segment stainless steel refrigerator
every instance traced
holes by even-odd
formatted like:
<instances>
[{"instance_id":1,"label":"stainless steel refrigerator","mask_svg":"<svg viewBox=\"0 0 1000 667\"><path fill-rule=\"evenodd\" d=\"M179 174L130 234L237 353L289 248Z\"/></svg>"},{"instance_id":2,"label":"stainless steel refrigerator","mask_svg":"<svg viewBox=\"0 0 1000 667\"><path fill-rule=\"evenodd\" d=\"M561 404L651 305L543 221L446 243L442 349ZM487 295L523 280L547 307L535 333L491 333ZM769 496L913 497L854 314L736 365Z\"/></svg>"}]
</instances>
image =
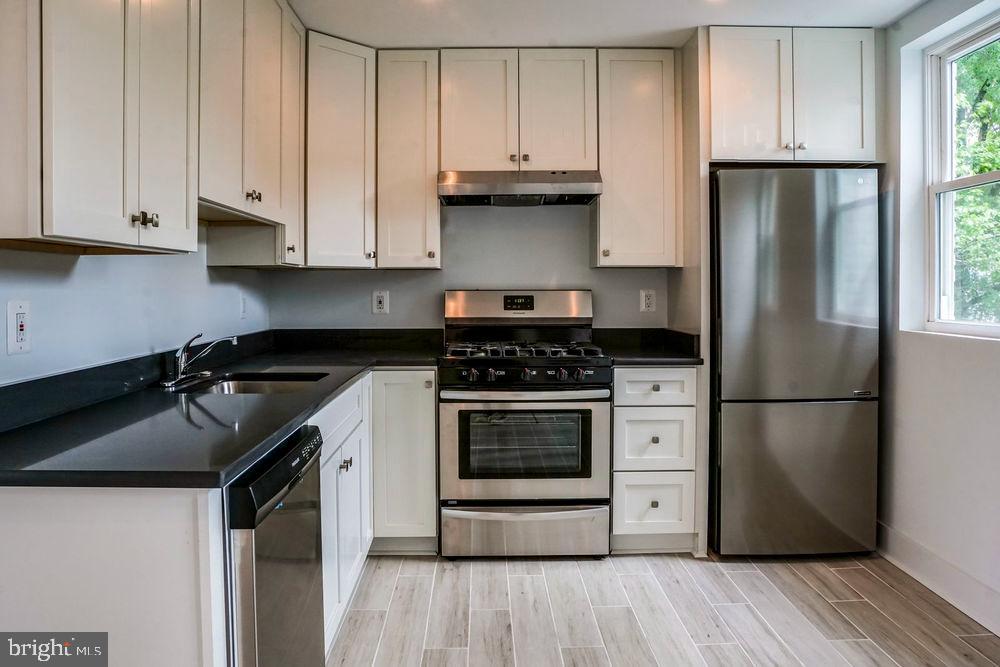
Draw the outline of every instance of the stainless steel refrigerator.
<instances>
[{"instance_id":1,"label":"stainless steel refrigerator","mask_svg":"<svg viewBox=\"0 0 1000 667\"><path fill-rule=\"evenodd\" d=\"M712 544L721 554L818 554L869 551L875 548L878 423L879 265L878 172L873 169L809 168L732 168L713 172L713 313Z\"/></svg>"}]
</instances>

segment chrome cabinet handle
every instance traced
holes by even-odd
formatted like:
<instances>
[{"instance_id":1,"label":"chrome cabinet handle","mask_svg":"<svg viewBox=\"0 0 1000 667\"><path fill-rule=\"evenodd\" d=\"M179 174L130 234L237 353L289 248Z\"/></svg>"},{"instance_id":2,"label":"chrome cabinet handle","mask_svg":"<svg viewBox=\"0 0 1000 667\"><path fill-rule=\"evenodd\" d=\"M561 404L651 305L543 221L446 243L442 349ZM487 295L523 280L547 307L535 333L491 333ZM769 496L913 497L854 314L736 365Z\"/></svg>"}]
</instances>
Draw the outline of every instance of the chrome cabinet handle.
<instances>
[{"instance_id":1,"label":"chrome cabinet handle","mask_svg":"<svg viewBox=\"0 0 1000 667\"><path fill-rule=\"evenodd\" d=\"M426 380L424 383L425 388L433 388L433 381L431 380Z\"/></svg>"},{"instance_id":2,"label":"chrome cabinet handle","mask_svg":"<svg viewBox=\"0 0 1000 667\"><path fill-rule=\"evenodd\" d=\"M427 252L427 257L432 259L436 257L436 252L433 250L431 250Z\"/></svg>"},{"instance_id":3,"label":"chrome cabinet handle","mask_svg":"<svg viewBox=\"0 0 1000 667\"><path fill-rule=\"evenodd\" d=\"M257 193L255 189L250 191L245 192L245 198L248 200L252 201L256 200Z\"/></svg>"},{"instance_id":4,"label":"chrome cabinet handle","mask_svg":"<svg viewBox=\"0 0 1000 667\"><path fill-rule=\"evenodd\" d=\"M515 154L510 154L509 156L509 160L512 162L517 162L517 155Z\"/></svg>"},{"instance_id":5,"label":"chrome cabinet handle","mask_svg":"<svg viewBox=\"0 0 1000 667\"><path fill-rule=\"evenodd\" d=\"M797 147L798 149L802 150L806 150L807 148L807 144L804 142L800 142Z\"/></svg>"},{"instance_id":6,"label":"chrome cabinet handle","mask_svg":"<svg viewBox=\"0 0 1000 667\"><path fill-rule=\"evenodd\" d=\"M785 150L794 150L794 144L791 142L789 142L784 145Z\"/></svg>"},{"instance_id":7,"label":"chrome cabinet handle","mask_svg":"<svg viewBox=\"0 0 1000 667\"><path fill-rule=\"evenodd\" d=\"M149 223L153 228L158 228L160 223L158 213L152 213L149 217Z\"/></svg>"},{"instance_id":8,"label":"chrome cabinet handle","mask_svg":"<svg viewBox=\"0 0 1000 667\"><path fill-rule=\"evenodd\" d=\"M660 384L653 384L651 388L653 392L658 392L662 389L661 388Z\"/></svg>"},{"instance_id":9,"label":"chrome cabinet handle","mask_svg":"<svg viewBox=\"0 0 1000 667\"><path fill-rule=\"evenodd\" d=\"M255 195L255 200L258 202L262 202L262 192L256 192Z\"/></svg>"},{"instance_id":10,"label":"chrome cabinet handle","mask_svg":"<svg viewBox=\"0 0 1000 667\"><path fill-rule=\"evenodd\" d=\"M601 253L603 257L609 257L610 255L610 250L608 249L603 249Z\"/></svg>"},{"instance_id":11,"label":"chrome cabinet handle","mask_svg":"<svg viewBox=\"0 0 1000 667\"><path fill-rule=\"evenodd\" d=\"M660 439L659 436L652 436L651 441L652 444L658 444L660 443Z\"/></svg>"},{"instance_id":12,"label":"chrome cabinet handle","mask_svg":"<svg viewBox=\"0 0 1000 667\"><path fill-rule=\"evenodd\" d=\"M141 211L137 214L132 214L130 217L130 221L133 227L137 224L143 225L147 225L147 214L145 211Z\"/></svg>"},{"instance_id":13,"label":"chrome cabinet handle","mask_svg":"<svg viewBox=\"0 0 1000 667\"><path fill-rule=\"evenodd\" d=\"M654 509L659 507L659 501L657 500L652 500L650 504L650 507Z\"/></svg>"},{"instance_id":14,"label":"chrome cabinet handle","mask_svg":"<svg viewBox=\"0 0 1000 667\"><path fill-rule=\"evenodd\" d=\"M343 460L339 466L340 470L346 471L350 469L353 464L353 457Z\"/></svg>"},{"instance_id":15,"label":"chrome cabinet handle","mask_svg":"<svg viewBox=\"0 0 1000 667\"><path fill-rule=\"evenodd\" d=\"M286 252L292 253L296 252L296 248L295 244L290 245L286 246Z\"/></svg>"},{"instance_id":16,"label":"chrome cabinet handle","mask_svg":"<svg viewBox=\"0 0 1000 667\"><path fill-rule=\"evenodd\" d=\"M367 251L365 254L365 258L369 259L373 259L377 256L376 255L375 251Z\"/></svg>"},{"instance_id":17,"label":"chrome cabinet handle","mask_svg":"<svg viewBox=\"0 0 1000 667\"><path fill-rule=\"evenodd\" d=\"M530 156L528 153L524 153L523 155L522 153L522 161L526 162L530 161Z\"/></svg>"}]
</instances>

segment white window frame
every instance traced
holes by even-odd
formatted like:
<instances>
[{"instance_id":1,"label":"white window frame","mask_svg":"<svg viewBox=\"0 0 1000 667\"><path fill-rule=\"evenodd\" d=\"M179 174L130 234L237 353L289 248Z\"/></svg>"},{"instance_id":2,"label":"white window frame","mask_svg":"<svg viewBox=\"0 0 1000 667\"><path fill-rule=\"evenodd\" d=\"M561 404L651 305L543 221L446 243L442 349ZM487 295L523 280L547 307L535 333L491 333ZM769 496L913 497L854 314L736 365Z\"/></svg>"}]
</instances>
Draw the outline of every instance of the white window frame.
<instances>
[{"instance_id":1,"label":"white window frame","mask_svg":"<svg viewBox=\"0 0 1000 667\"><path fill-rule=\"evenodd\" d=\"M926 330L934 332L1000 338L1000 324L944 320L940 318L942 273L945 269L941 261L943 244L952 240L952 235L945 235L939 231L940 215L938 198L942 193L953 192L1000 181L1000 171L955 178L951 174L953 145L952 106L953 98L951 68L955 60L987 44L1000 38L1000 22L997 15L993 15L926 51L927 131L928 143L927 168L927 267Z\"/></svg>"}]
</instances>

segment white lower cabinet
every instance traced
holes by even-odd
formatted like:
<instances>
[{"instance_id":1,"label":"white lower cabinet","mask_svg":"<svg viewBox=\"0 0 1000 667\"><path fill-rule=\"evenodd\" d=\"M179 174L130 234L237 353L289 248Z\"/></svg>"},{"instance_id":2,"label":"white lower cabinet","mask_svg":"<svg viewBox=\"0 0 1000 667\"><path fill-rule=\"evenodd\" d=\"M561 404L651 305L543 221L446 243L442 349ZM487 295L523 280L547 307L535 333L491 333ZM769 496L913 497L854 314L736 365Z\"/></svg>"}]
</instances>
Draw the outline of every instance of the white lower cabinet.
<instances>
[{"instance_id":1,"label":"white lower cabinet","mask_svg":"<svg viewBox=\"0 0 1000 667\"><path fill-rule=\"evenodd\" d=\"M641 470L687 470L694 469L696 408L692 407L622 407L614 409L614 470L632 471Z\"/></svg>"},{"instance_id":2,"label":"white lower cabinet","mask_svg":"<svg viewBox=\"0 0 1000 667\"><path fill-rule=\"evenodd\" d=\"M310 421L321 429L324 440L320 463L324 635L327 651L329 651L362 573L371 540L371 442L370 395L371 379L368 373L318 411Z\"/></svg>"},{"instance_id":3,"label":"white lower cabinet","mask_svg":"<svg viewBox=\"0 0 1000 667\"><path fill-rule=\"evenodd\" d=\"M380 371L373 372L373 449L375 537L433 537L437 535L438 507L436 481L436 403L435 370Z\"/></svg>"},{"instance_id":4,"label":"white lower cabinet","mask_svg":"<svg viewBox=\"0 0 1000 667\"><path fill-rule=\"evenodd\" d=\"M645 534L689 533L694 531L694 471L669 471L665 472L614 472L613 477L613 533L617 535Z\"/></svg>"}]
</instances>

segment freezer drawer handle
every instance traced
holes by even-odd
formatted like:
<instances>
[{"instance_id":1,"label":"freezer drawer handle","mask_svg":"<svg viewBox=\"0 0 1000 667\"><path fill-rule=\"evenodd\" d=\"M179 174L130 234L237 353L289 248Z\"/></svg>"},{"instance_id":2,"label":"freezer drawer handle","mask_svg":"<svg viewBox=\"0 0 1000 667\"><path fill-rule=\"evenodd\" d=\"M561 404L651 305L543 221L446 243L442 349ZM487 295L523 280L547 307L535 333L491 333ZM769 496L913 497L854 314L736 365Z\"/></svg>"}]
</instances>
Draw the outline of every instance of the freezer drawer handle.
<instances>
[{"instance_id":1,"label":"freezer drawer handle","mask_svg":"<svg viewBox=\"0 0 1000 667\"><path fill-rule=\"evenodd\" d=\"M493 521L540 521L591 518L607 512L608 508L603 506L594 508L571 510L561 510L546 512L495 512L449 509L442 509L442 518L446 518Z\"/></svg>"}]
</instances>

